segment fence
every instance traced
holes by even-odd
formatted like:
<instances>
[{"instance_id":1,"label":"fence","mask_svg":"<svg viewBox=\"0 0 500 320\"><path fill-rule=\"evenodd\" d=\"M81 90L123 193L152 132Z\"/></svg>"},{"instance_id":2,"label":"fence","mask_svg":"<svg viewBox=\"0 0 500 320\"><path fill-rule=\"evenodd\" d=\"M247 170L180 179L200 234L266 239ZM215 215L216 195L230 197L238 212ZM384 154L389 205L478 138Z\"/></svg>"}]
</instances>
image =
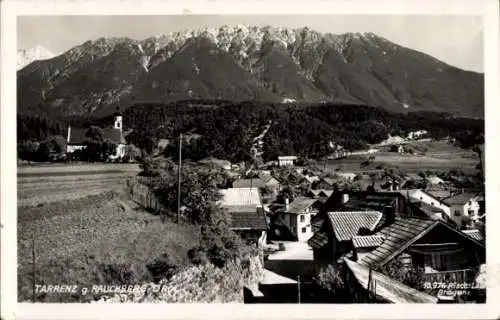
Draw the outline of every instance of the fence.
<instances>
[{"instance_id":1,"label":"fence","mask_svg":"<svg viewBox=\"0 0 500 320\"><path fill-rule=\"evenodd\" d=\"M144 184L139 182L141 180L133 178L135 179L128 180L129 187L131 199L143 207L152 210L156 212L164 212L166 211L164 207L148 186Z\"/></svg>"}]
</instances>

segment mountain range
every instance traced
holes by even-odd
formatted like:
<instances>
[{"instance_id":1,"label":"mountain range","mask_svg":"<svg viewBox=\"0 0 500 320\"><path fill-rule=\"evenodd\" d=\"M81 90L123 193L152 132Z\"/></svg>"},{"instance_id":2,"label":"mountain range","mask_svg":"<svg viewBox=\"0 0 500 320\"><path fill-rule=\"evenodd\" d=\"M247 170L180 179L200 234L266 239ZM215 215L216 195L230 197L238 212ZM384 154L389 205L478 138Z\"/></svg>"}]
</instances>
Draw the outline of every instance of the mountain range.
<instances>
[{"instance_id":1,"label":"mountain range","mask_svg":"<svg viewBox=\"0 0 500 320\"><path fill-rule=\"evenodd\" d=\"M27 49L17 49L17 71L23 68L27 65L34 61L40 60L44 60L49 59L56 55L51 52L42 46L37 46Z\"/></svg>"},{"instance_id":2,"label":"mountain range","mask_svg":"<svg viewBox=\"0 0 500 320\"><path fill-rule=\"evenodd\" d=\"M211 99L254 100L278 102L322 102L327 101L378 106L390 111L403 112L423 110L445 112L467 117L484 117L484 74L462 70L447 64L424 53L403 47L372 33L350 33L342 34L320 33L306 27L295 29L272 26L224 26L213 29L187 30L151 37L140 41L128 38L101 38L86 42L50 59L33 61L17 72L18 113L27 114L62 115L108 115L119 106L123 108L144 101L169 101L183 99Z\"/></svg>"}]
</instances>

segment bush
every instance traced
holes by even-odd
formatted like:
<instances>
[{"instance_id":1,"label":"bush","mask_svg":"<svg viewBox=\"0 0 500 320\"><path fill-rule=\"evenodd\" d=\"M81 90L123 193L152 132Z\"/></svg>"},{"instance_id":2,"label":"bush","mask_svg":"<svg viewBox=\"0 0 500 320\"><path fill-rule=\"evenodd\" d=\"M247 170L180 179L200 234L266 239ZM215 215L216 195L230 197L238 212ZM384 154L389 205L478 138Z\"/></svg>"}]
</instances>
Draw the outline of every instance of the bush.
<instances>
[{"instance_id":1,"label":"bush","mask_svg":"<svg viewBox=\"0 0 500 320\"><path fill-rule=\"evenodd\" d=\"M179 271L179 263L171 258L168 254L164 253L160 257L156 259L151 263L147 264L147 268L152 277L154 282L158 282L162 279L170 279L173 275Z\"/></svg>"},{"instance_id":2,"label":"bush","mask_svg":"<svg viewBox=\"0 0 500 320\"><path fill-rule=\"evenodd\" d=\"M344 288L344 283L340 275L339 270L332 265L328 265L328 266L321 268L319 272L315 278L314 277L314 282L320 287L327 290L332 293L336 293Z\"/></svg>"},{"instance_id":3,"label":"bush","mask_svg":"<svg viewBox=\"0 0 500 320\"><path fill-rule=\"evenodd\" d=\"M97 267L101 274L103 283L114 284L134 283L138 281L134 275L131 269L127 264L123 263L99 263Z\"/></svg>"}]
</instances>

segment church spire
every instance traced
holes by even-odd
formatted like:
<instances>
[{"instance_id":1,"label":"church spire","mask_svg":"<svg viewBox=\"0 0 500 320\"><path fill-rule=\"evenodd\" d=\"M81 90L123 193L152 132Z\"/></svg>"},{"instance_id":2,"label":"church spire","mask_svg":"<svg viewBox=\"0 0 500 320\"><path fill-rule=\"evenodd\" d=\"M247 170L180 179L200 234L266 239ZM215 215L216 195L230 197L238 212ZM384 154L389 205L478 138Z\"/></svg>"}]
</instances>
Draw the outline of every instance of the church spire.
<instances>
[{"instance_id":1,"label":"church spire","mask_svg":"<svg viewBox=\"0 0 500 320\"><path fill-rule=\"evenodd\" d=\"M123 125L123 121L122 114L120 111L119 105L116 109L117 111L115 112L114 121L114 127L115 129L119 129L121 132Z\"/></svg>"}]
</instances>

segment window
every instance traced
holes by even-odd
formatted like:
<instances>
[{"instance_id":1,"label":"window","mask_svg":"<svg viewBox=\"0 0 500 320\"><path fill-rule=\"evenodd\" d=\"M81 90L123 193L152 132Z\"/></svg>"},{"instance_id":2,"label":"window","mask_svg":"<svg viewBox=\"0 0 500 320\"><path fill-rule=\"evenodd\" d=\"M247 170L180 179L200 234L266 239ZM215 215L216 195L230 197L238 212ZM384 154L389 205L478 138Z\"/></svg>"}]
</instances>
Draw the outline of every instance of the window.
<instances>
[{"instance_id":1,"label":"window","mask_svg":"<svg viewBox=\"0 0 500 320\"><path fill-rule=\"evenodd\" d=\"M302 233L306 233L307 229L307 227L303 227L302 229Z\"/></svg>"},{"instance_id":2,"label":"window","mask_svg":"<svg viewBox=\"0 0 500 320\"><path fill-rule=\"evenodd\" d=\"M455 210L454 212L454 216L460 216L460 210Z\"/></svg>"},{"instance_id":3,"label":"window","mask_svg":"<svg viewBox=\"0 0 500 320\"><path fill-rule=\"evenodd\" d=\"M304 222L305 220L305 216L304 215L300 215L300 222Z\"/></svg>"}]
</instances>

